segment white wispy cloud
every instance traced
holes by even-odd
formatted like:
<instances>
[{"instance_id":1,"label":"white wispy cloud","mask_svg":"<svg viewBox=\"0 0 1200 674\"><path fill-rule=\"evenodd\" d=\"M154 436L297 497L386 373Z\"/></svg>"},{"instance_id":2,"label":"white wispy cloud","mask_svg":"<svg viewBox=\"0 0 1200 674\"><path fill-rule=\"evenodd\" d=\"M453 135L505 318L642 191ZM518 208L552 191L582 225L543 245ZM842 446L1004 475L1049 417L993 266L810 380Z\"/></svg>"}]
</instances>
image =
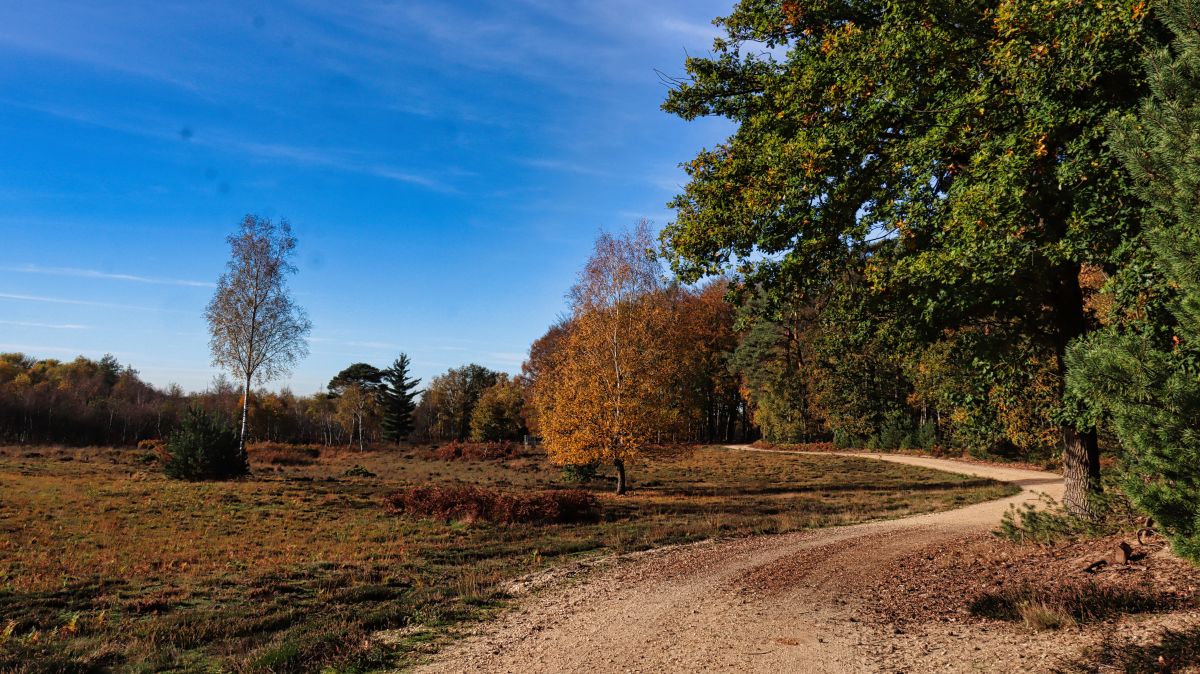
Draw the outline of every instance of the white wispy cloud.
<instances>
[{"instance_id":1,"label":"white wispy cloud","mask_svg":"<svg viewBox=\"0 0 1200 674\"><path fill-rule=\"evenodd\" d=\"M610 176L608 172L590 165L565 160L546 158L517 158L517 162L534 168L551 171L566 172L594 176Z\"/></svg>"},{"instance_id":2,"label":"white wispy cloud","mask_svg":"<svg viewBox=\"0 0 1200 674\"><path fill-rule=\"evenodd\" d=\"M15 25L8 29L0 29L0 47L9 50L32 53L42 56L81 63L94 68L110 70L132 76L166 83L194 93L198 92L199 88L195 81L178 77L167 69L152 67L149 59L123 58L113 44L100 44L86 45L80 40L62 39L57 31L35 24ZM43 20L62 15L46 12ZM77 13L83 8L74 5L69 11ZM98 8L94 11L105 12L111 8ZM86 20L76 23L87 24Z\"/></svg>"},{"instance_id":3,"label":"white wispy cloud","mask_svg":"<svg viewBox=\"0 0 1200 674\"><path fill-rule=\"evenodd\" d=\"M167 312L168 310L159 308L82 300L8 293L0 293L0 299L9 300L56 304L60 304L101 308L158 312Z\"/></svg>"},{"instance_id":4,"label":"white wispy cloud","mask_svg":"<svg viewBox=\"0 0 1200 674\"><path fill-rule=\"evenodd\" d=\"M454 188L438 178L407 170L344 148L323 148L281 143L252 141L224 132L191 132L187 142L196 145L204 146L225 154L252 158L257 160L361 174L418 186L434 191L449 193L455 192ZM98 115L94 111L75 109L58 105L4 99L0 99L0 103L40 113L68 121L168 143L176 144L182 142L179 130L166 120L150 118L124 120Z\"/></svg>"},{"instance_id":5,"label":"white wispy cloud","mask_svg":"<svg viewBox=\"0 0 1200 674\"><path fill-rule=\"evenodd\" d=\"M283 144L250 142L230 137L194 137L193 142L210 145L219 149L247 154L263 159L285 161L293 164L326 168L363 174L415 185L438 191L454 191L450 187L433 178L394 167L386 164L353 157L346 152L334 149L307 147Z\"/></svg>"},{"instance_id":6,"label":"white wispy cloud","mask_svg":"<svg viewBox=\"0 0 1200 674\"><path fill-rule=\"evenodd\" d=\"M192 287L214 287L215 283L192 280L149 277L129 274L104 272L97 270L63 267L43 267L35 265L23 265L21 266L0 266L0 271L9 272L38 274L124 281L163 285L176 285Z\"/></svg>"},{"instance_id":7,"label":"white wispy cloud","mask_svg":"<svg viewBox=\"0 0 1200 674\"><path fill-rule=\"evenodd\" d=\"M79 324L60 324L20 321L0 320L0 325L6 325L20 327L29 327L51 329L74 330L87 330L92 328L90 326Z\"/></svg>"},{"instance_id":8,"label":"white wispy cloud","mask_svg":"<svg viewBox=\"0 0 1200 674\"><path fill-rule=\"evenodd\" d=\"M670 32L681 34L696 38L711 40L720 35L721 31L715 26L711 24L702 24L675 18L666 18L661 23L662 28Z\"/></svg>"}]
</instances>

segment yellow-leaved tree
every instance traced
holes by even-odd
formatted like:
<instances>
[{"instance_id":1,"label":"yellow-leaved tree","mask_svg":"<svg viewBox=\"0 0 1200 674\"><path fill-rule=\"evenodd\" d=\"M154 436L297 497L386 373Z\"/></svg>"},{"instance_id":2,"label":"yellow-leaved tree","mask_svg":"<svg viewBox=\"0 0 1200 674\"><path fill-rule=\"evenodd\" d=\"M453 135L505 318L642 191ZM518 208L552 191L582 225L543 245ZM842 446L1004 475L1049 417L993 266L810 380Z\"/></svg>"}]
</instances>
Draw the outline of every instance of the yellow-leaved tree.
<instances>
[{"instance_id":1,"label":"yellow-leaved tree","mask_svg":"<svg viewBox=\"0 0 1200 674\"><path fill-rule=\"evenodd\" d=\"M626 464L640 457L663 429L675 424L675 391L680 361L672 355L672 313L648 224L643 221L633 231L616 236L603 232L596 241L593 252L570 293L572 316L534 383L533 402L543 443L551 460L560 464L611 463L617 471L617 494L626 493Z\"/></svg>"}]
</instances>

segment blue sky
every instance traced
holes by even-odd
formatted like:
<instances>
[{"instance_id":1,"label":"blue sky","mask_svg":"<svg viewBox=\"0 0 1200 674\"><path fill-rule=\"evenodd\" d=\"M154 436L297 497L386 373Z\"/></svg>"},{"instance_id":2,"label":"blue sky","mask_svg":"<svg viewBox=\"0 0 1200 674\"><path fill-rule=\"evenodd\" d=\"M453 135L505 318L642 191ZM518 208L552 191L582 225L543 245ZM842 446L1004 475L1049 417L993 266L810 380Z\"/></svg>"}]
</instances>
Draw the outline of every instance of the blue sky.
<instances>
[{"instance_id":1,"label":"blue sky","mask_svg":"<svg viewBox=\"0 0 1200 674\"><path fill-rule=\"evenodd\" d=\"M530 343L565 309L563 297L599 229L627 227L644 217L661 226L672 217L665 205L684 181L677 165L724 138L732 129L718 120L685 123L658 110L666 91L654 69L680 75L686 53L707 53L716 30L710 20L728 11L732 1L636 0L459 2L358 0L271 2L60 2L56 0L7 0L0 5L0 337L0 350L57 358L113 353L153 383L201 390L213 377L202 313L226 257L224 238L247 212L290 219L300 241L294 292L313 320L311 354L285 383L300 393L316 391L342 367L357 360L383 365L404 350L423 379L468 361L515 373Z\"/></svg>"}]
</instances>

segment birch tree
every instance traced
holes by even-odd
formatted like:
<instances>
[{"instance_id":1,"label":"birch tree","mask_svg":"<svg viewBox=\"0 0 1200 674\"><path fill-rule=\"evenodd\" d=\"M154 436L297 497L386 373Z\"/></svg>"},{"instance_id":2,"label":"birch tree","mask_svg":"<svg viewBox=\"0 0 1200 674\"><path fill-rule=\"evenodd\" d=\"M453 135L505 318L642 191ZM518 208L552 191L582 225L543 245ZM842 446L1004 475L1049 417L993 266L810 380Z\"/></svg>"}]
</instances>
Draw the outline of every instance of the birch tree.
<instances>
[{"instance_id":1,"label":"birch tree","mask_svg":"<svg viewBox=\"0 0 1200 674\"><path fill-rule=\"evenodd\" d=\"M573 314L566 336L535 385L534 402L544 444L551 459L562 464L601 461L613 464L617 474L617 494L626 492L626 463L638 457L674 420L673 397L679 363L671 348L673 327L661 280L661 271L651 252L653 241L647 224L642 222L634 232L619 237L601 233L593 253L570 294Z\"/></svg>"},{"instance_id":2,"label":"birch tree","mask_svg":"<svg viewBox=\"0 0 1200 674\"><path fill-rule=\"evenodd\" d=\"M312 326L302 308L292 300L286 278L297 271L291 262L297 243L287 220L277 222L248 213L243 220L238 231L227 238L231 254L224 273L219 278L216 291L206 310L213 364L226 369L242 384L242 415L239 439L241 451L245 450L249 398L252 384L262 384L286 374L308 351L305 339Z\"/></svg>"}]
</instances>

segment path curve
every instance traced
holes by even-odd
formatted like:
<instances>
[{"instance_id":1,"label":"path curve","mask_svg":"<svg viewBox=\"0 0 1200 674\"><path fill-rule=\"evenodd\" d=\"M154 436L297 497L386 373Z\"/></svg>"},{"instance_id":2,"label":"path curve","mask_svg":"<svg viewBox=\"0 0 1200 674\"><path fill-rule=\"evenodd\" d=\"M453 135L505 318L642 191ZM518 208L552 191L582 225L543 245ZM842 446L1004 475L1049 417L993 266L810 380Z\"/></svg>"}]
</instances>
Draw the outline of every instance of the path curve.
<instances>
[{"instance_id":1,"label":"path curve","mask_svg":"<svg viewBox=\"0 0 1200 674\"><path fill-rule=\"evenodd\" d=\"M882 671L892 637L856 619L855 602L863 588L855 580L889 561L926 546L993 529L1009 506L1036 500L1038 491L1061 499L1062 476L1044 472L916 456L839 452L840 456L863 457L1010 482L1023 488L1018 495L952 510L861 524L668 548L644 554L524 600L519 608L481 626L476 633L452 645L422 672L686 672L709 671L764 672L843 672ZM1012 671L1012 665L984 655L960 670L952 658L946 666L957 671ZM980 652L978 645L962 644L964 652ZM741 451L768 451L736 446Z\"/></svg>"}]
</instances>

